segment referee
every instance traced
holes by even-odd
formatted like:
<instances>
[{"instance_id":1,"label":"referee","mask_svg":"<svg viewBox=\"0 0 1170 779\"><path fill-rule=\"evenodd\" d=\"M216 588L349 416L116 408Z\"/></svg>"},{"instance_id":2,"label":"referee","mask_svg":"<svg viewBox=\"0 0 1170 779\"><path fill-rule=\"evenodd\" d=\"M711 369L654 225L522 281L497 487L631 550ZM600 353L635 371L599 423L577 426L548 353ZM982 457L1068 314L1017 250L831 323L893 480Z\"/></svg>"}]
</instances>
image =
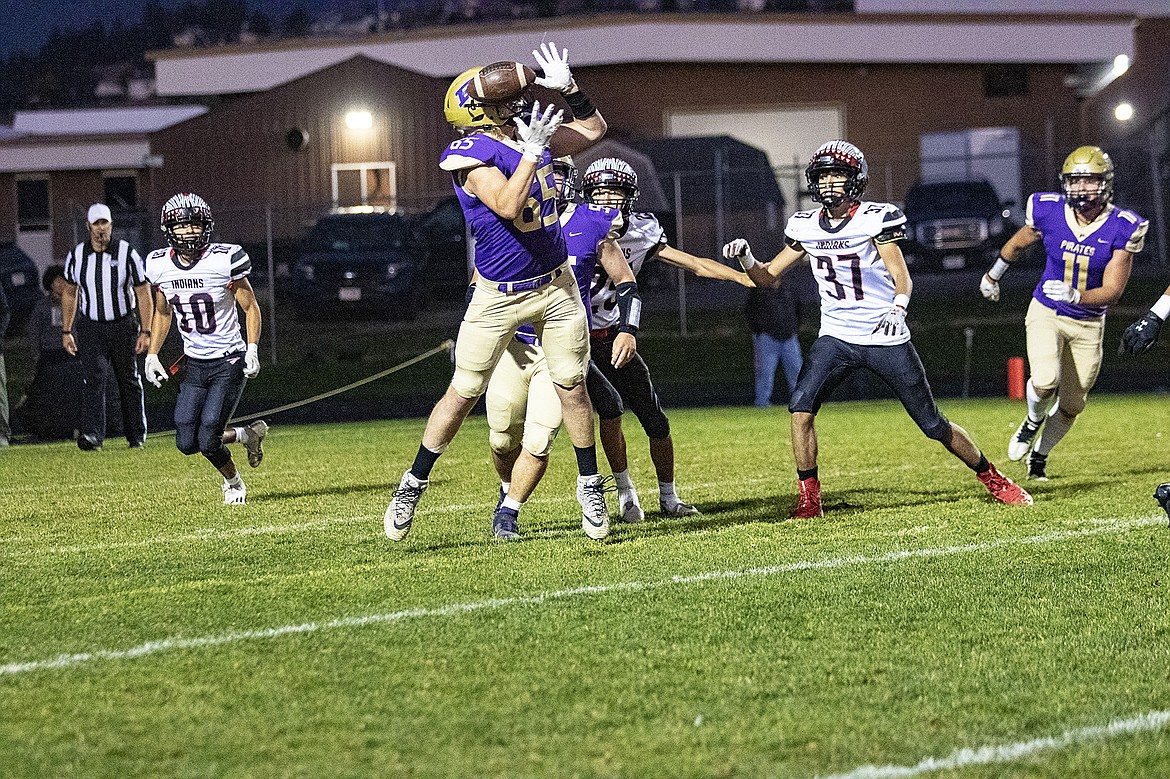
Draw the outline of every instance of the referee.
<instances>
[{"instance_id":1,"label":"referee","mask_svg":"<svg viewBox=\"0 0 1170 779\"><path fill-rule=\"evenodd\" d=\"M118 384L125 436L131 448L142 447L147 434L143 392L136 356L146 350L150 339L149 325L153 315L153 305L143 263L137 252L125 240L111 241L112 217L109 207L98 202L89 208L87 218L89 239L75 246L65 260L66 288L62 297L63 332L62 341L64 350L81 358L84 376L82 427L76 444L84 451L100 450L106 434L106 403L105 392L111 369Z\"/></svg>"}]
</instances>

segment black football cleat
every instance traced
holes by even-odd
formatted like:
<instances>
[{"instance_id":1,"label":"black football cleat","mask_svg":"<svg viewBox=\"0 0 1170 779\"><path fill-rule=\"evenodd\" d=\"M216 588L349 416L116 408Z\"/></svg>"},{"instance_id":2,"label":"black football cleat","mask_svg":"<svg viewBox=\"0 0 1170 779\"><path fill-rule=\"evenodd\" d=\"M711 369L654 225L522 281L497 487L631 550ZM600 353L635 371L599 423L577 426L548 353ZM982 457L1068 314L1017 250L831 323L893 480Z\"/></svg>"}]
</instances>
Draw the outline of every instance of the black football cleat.
<instances>
[{"instance_id":1,"label":"black football cleat","mask_svg":"<svg viewBox=\"0 0 1170 779\"><path fill-rule=\"evenodd\" d=\"M1170 482L1159 485L1155 490L1154 497L1160 506L1167 512L1168 518L1170 518Z\"/></svg>"}]
</instances>

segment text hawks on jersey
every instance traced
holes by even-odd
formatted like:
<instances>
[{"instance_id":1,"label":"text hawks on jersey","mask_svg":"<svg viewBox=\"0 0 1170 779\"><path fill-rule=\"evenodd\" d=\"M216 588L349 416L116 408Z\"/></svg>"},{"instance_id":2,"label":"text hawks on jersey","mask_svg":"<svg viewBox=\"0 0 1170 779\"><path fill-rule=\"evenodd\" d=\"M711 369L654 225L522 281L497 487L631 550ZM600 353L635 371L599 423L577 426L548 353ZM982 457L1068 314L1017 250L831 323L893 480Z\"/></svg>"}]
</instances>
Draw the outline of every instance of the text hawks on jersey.
<instances>
[{"instance_id":1,"label":"text hawks on jersey","mask_svg":"<svg viewBox=\"0 0 1170 779\"><path fill-rule=\"evenodd\" d=\"M785 242L791 248L805 253L811 265L821 299L821 335L830 335L851 343L869 345L889 345L903 343L911 338L908 329L891 335L878 331L878 325L894 303L895 287L893 280L876 246L906 239L904 215L894 204L860 201L851 208L848 216L840 225L832 226L824 209L818 208L793 214L785 227Z\"/></svg>"}]
</instances>

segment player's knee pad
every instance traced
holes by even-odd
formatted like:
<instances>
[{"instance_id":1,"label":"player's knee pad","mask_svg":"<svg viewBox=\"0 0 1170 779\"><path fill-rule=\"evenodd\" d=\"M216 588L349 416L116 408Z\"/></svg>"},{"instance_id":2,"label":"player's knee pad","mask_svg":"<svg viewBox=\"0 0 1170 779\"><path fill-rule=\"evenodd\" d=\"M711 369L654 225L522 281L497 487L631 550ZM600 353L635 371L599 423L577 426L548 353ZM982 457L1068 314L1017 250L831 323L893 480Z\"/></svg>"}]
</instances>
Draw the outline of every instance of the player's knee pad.
<instances>
[{"instance_id":1,"label":"player's knee pad","mask_svg":"<svg viewBox=\"0 0 1170 779\"><path fill-rule=\"evenodd\" d=\"M491 430L489 434L489 445L493 452L501 455L514 451L520 444L521 432L523 431L519 425L504 431Z\"/></svg>"},{"instance_id":2,"label":"player's knee pad","mask_svg":"<svg viewBox=\"0 0 1170 779\"><path fill-rule=\"evenodd\" d=\"M922 427L923 433L929 438L940 442L945 446L949 445L953 436L953 428L948 419L940 415L938 420L932 424Z\"/></svg>"},{"instance_id":3,"label":"player's knee pad","mask_svg":"<svg viewBox=\"0 0 1170 779\"><path fill-rule=\"evenodd\" d=\"M452 388L462 397L468 400L482 396L486 390L489 374L470 370L456 366L451 383Z\"/></svg>"},{"instance_id":4,"label":"player's knee pad","mask_svg":"<svg viewBox=\"0 0 1170 779\"><path fill-rule=\"evenodd\" d=\"M668 418L661 409L657 409L643 417L639 417L642 426L648 437L652 439L666 439L670 434L670 424Z\"/></svg>"},{"instance_id":5,"label":"player's knee pad","mask_svg":"<svg viewBox=\"0 0 1170 779\"><path fill-rule=\"evenodd\" d=\"M549 455L558 432L559 428L553 428L537 423L530 423L525 426L523 438L523 448L537 458L543 458Z\"/></svg>"},{"instance_id":6,"label":"player's knee pad","mask_svg":"<svg viewBox=\"0 0 1170 779\"><path fill-rule=\"evenodd\" d=\"M226 465L231 459L230 451L221 443L217 449L209 448L200 450L200 452L217 470Z\"/></svg>"},{"instance_id":7,"label":"player's knee pad","mask_svg":"<svg viewBox=\"0 0 1170 779\"><path fill-rule=\"evenodd\" d=\"M1071 402L1062 400L1056 409L1055 414L1062 416L1065 424L1071 426L1085 407L1084 399L1079 399L1074 398Z\"/></svg>"},{"instance_id":8,"label":"player's knee pad","mask_svg":"<svg viewBox=\"0 0 1170 779\"><path fill-rule=\"evenodd\" d=\"M176 435L175 443L178 449L185 455L192 455L198 453L200 449L196 436L192 433L188 434L184 434L181 432Z\"/></svg>"}]
</instances>

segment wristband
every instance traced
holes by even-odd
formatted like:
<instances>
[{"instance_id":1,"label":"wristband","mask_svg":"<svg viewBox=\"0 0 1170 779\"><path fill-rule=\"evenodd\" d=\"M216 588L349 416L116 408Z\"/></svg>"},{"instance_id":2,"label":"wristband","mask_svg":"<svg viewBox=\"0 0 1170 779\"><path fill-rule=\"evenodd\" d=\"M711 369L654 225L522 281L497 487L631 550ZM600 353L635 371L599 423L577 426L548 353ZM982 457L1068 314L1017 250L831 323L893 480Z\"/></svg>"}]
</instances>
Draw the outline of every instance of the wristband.
<instances>
[{"instance_id":1,"label":"wristband","mask_svg":"<svg viewBox=\"0 0 1170 779\"><path fill-rule=\"evenodd\" d=\"M153 333L149 330L140 330L138 335L144 335L149 336Z\"/></svg>"},{"instance_id":2,"label":"wristband","mask_svg":"<svg viewBox=\"0 0 1170 779\"><path fill-rule=\"evenodd\" d=\"M63 329L62 332L63 335L72 335L73 333L74 332L70 329Z\"/></svg>"},{"instance_id":3,"label":"wristband","mask_svg":"<svg viewBox=\"0 0 1170 779\"><path fill-rule=\"evenodd\" d=\"M744 271L749 272L754 267L761 264L756 258L750 254L738 256L738 259Z\"/></svg>"},{"instance_id":4,"label":"wristband","mask_svg":"<svg viewBox=\"0 0 1170 779\"><path fill-rule=\"evenodd\" d=\"M1158 301L1150 308L1151 312L1163 320L1166 320L1169 315L1170 317L1170 295L1162 295Z\"/></svg>"},{"instance_id":5,"label":"wristband","mask_svg":"<svg viewBox=\"0 0 1170 779\"><path fill-rule=\"evenodd\" d=\"M908 295L899 293L894 296L893 302L894 306L902 308L904 311L907 307L910 299Z\"/></svg>"},{"instance_id":6,"label":"wristband","mask_svg":"<svg viewBox=\"0 0 1170 779\"><path fill-rule=\"evenodd\" d=\"M1002 256L998 256L991 269L987 272L987 276L993 281L999 281L1010 266L1010 265Z\"/></svg>"},{"instance_id":7,"label":"wristband","mask_svg":"<svg viewBox=\"0 0 1170 779\"><path fill-rule=\"evenodd\" d=\"M578 91L563 95L574 118L578 120L583 120L592 117L597 111L595 107L588 96L578 88Z\"/></svg>"}]
</instances>

